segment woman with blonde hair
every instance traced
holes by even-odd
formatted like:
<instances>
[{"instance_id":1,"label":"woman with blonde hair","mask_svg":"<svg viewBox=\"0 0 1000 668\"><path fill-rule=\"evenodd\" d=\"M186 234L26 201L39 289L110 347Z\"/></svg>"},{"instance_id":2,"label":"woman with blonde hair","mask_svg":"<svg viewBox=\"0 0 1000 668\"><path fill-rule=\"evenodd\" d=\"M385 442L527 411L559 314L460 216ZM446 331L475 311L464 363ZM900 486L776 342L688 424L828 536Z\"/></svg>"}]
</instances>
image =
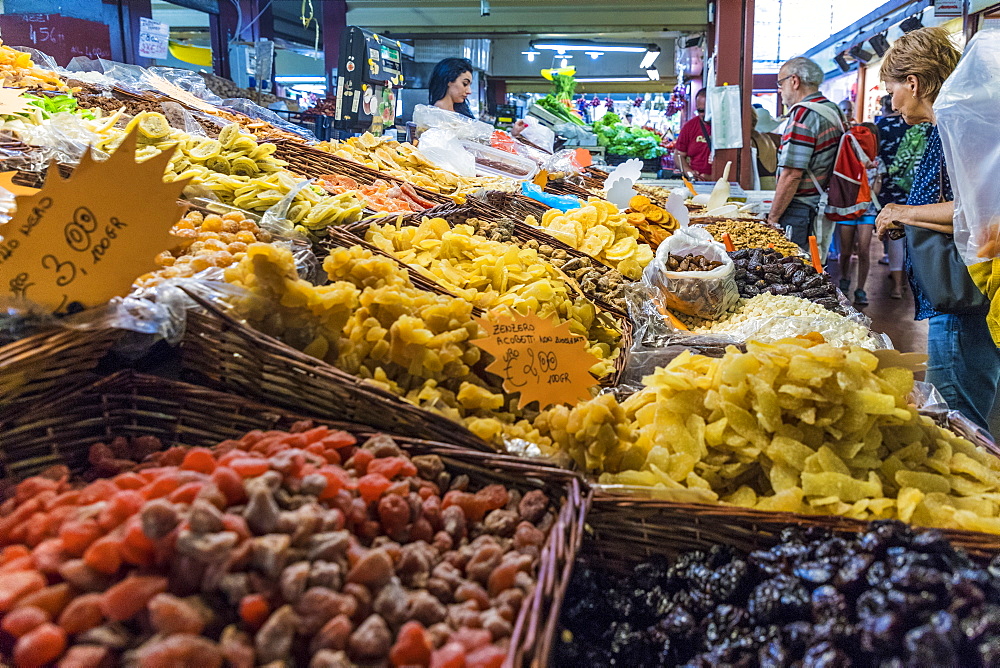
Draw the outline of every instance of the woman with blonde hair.
<instances>
[{"instance_id":1,"label":"woman with blonde hair","mask_svg":"<svg viewBox=\"0 0 1000 668\"><path fill-rule=\"evenodd\" d=\"M885 56L881 68L881 76L892 99L892 108L900 113L907 124L932 123L924 154L917 169L906 204L888 203L875 221L879 235L898 236L900 230L905 230L907 247L906 270L915 303L917 320L929 319L927 381L935 385L951 407L985 428L1000 380L1000 351L991 338L985 317L989 307L969 298L964 304L951 303L943 314L940 298L932 302L929 294L941 294L940 283L946 278L968 279L973 290L978 290L967 271L946 271L956 256L947 244L953 244L954 201L933 106L944 82L956 67L961 55L942 28L923 28L904 35L895 42ZM923 244L925 248L941 248L940 257L928 258L926 253L914 253L915 244ZM926 230L945 236L943 244L928 244ZM955 293L975 296L975 292L965 292L964 284L954 283Z\"/></svg>"}]
</instances>

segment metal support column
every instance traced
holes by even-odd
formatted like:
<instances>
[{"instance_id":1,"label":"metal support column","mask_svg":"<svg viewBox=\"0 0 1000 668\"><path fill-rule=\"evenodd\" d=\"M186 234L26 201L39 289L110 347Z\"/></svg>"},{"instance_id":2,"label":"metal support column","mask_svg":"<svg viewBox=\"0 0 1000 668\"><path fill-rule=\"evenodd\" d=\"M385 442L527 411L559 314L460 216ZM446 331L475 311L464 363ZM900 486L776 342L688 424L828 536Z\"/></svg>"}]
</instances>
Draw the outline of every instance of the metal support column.
<instances>
[{"instance_id":1,"label":"metal support column","mask_svg":"<svg viewBox=\"0 0 1000 668\"><path fill-rule=\"evenodd\" d=\"M716 65L715 69L716 87L725 84L740 86L743 127L743 148L716 150L713 174L714 178L721 178L726 162L733 161L730 180L739 182L744 189L752 187L754 166L751 155L751 131L754 119L749 114L753 83L752 71L753 57L754 13L755 0L717 0L715 5L714 38Z\"/></svg>"},{"instance_id":2,"label":"metal support column","mask_svg":"<svg viewBox=\"0 0 1000 668\"><path fill-rule=\"evenodd\" d=\"M322 5L322 36L326 82L327 96L332 98L337 94L336 79L335 73L338 66L341 37L347 26L347 0L326 0Z\"/></svg>"}]
</instances>

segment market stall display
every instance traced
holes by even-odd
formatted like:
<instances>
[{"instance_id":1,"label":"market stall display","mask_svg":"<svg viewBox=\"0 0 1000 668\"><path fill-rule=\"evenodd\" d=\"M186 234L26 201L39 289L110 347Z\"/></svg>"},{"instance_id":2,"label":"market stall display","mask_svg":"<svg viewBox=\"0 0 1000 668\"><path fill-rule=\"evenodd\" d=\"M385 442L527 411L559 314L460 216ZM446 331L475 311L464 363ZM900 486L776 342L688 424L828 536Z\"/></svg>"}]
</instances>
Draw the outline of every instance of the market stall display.
<instances>
[{"instance_id":1,"label":"market stall display","mask_svg":"<svg viewBox=\"0 0 1000 668\"><path fill-rule=\"evenodd\" d=\"M896 524L875 525L862 538L780 533L790 524L862 532L861 522L886 520L939 529L978 559L1000 553L1000 449L958 415L930 414L910 367L795 244L718 192L713 217L696 200L690 227L667 212L668 191L639 183L619 206L605 198L606 172L574 169L532 185L536 160L502 176L461 176L429 161L414 145L371 135L313 144L258 108L166 85L138 67L120 82L112 65L81 87L1 46L0 63L29 94L25 111L0 117L0 161L14 190L72 175L87 150L100 162L137 136L136 158L171 182L187 181L159 255L127 278L133 290L70 316L41 311L23 302L27 280L11 281L0 332L0 660L28 666L48 662L284 662L289 666L370 664L498 666L586 660L595 663L737 662L749 656L867 660L879 653L908 659L938 651L942 636L972 665L997 643L991 634L948 636L947 613L990 624L996 612L976 597L992 575L957 557L947 542ZM827 591L851 558L892 585L878 591L915 613L890 625L872 590ZM588 553L627 555L623 564L650 559L659 540L674 553L725 544L741 549L641 567L627 580L610 577ZM592 499L594 531L563 624L574 634L551 655L561 601ZM56 232L89 252L92 212ZM0 260L16 268L18 233L0 224ZM150 368L201 387L124 373L88 384L118 368ZM0 187L0 222L25 201ZM474 143L479 168L499 156L518 156ZM911 590L926 581L937 600L913 603ZM586 610L606 610L611 626L595 631ZM642 522L653 509L676 520L654 529ZM607 504L617 504L619 535L608 529ZM679 609L712 622L688 629ZM933 553L939 578L916 570ZM724 540L767 533L768 545ZM635 152L648 138L628 130ZM882 632L885 649L864 644Z\"/></svg>"}]
</instances>

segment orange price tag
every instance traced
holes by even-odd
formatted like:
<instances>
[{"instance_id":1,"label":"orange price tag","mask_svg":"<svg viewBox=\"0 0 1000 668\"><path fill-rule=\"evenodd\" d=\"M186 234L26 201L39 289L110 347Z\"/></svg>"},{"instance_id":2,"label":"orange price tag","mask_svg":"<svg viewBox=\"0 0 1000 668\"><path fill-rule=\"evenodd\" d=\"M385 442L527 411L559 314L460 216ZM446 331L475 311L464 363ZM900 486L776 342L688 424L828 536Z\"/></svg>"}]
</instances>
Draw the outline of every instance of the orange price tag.
<instances>
[{"instance_id":1,"label":"orange price tag","mask_svg":"<svg viewBox=\"0 0 1000 668\"><path fill-rule=\"evenodd\" d=\"M7 172L0 172L0 187L17 196L22 196L31 195L39 191L36 188L20 185L13 182L13 178L19 173L16 171L9 171Z\"/></svg>"},{"instance_id":2,"label":"orange price tag","mask_svg":"<svg viewBox=\"0 0 1000 668\"><path fill-rule=\"evenodd\" d=\"M0 243L0 294L8 292L61 312L74 302L86 307L102 304L112 297L125 294L138 276L155 268L154 258L160 252L177 244L169 230L184 212L176 200L188 181L163 183L163 175L172 153L167 151L140 164L135 163L136 138L132 133L107 161L97 163L87 151L70 178L63 180L55 167L49 170L45 185L36 194L17 197L15 214L4 227L4 237Z\"/></svg>"},{"instance_id":3,"label":"orange price tag","mask_svg":"<svg viewBox=\"0 0 1000 668\"><path fill-rule=\"evenodd\" d=\"M576 149L575 154L576 160L581 167L585 168L590 166L594 160L589 150L581 147Z\"/></svg>"},{"instance_id":4,"label":"orange price tag","mask_svg":"<svg viewBox=\"0 0 1000 668\"><path fill-rule=\"evenodd\" d=\"M24 90L16 88L5 88L0 88L0 115L8 115L24 113L32 109L28 104L29 100L23 97Z\"/></svg>"},{"instance_id":5,"label":"orange price tag","mask_svg":"<svg viewBox=\"0 0 1000 668\"><path fill-rule=\"evenodd\" d=\"M503 389L509 393L520 393L519 408L538 400L541 409L556 404L574 404L592 398L589 389L599 383L589 372L590 367L601 361L587 350L585 338L570 333L568 322L558 325L533 313L508 315L493 312L477 321L487 332L487 337L473 342L496 359L486 369L503 378Z\"/></svg>"}]
</instances>

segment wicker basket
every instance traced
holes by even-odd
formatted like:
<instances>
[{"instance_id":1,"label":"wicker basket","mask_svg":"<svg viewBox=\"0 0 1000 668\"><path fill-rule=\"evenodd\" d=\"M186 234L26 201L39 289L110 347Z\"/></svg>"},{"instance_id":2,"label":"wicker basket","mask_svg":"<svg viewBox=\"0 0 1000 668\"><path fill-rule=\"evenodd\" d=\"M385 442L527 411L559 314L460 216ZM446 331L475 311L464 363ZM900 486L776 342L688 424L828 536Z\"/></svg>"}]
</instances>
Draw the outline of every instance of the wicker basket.
<instances>
[{"instance_id":1,"label":"wicker basket","mask_svg":"<svg viewBox=\"0 0 1000 668\"><path fill-rule=\"evenodd\" d=\"M866 522L835 516L762 511L722 505L690 504L615 496L599 493L593 497L587 519L590 536L582 548L581 558L604 568L625 572L638 563L657 555L672 557L687 550L701 549L720 544L746 551L769 548L779 543L779 533L788 526L819 527L842 533L857 533L867 526ZM974 557L988 559L1000 553L1000 536L964 530L941 530L953 544L964 549Z\"/></svg>"},{"instance_id":2,"label":"wicker basket","mask_svg":"<svg viewBox=\"0 0 1000 668\"><path fill-rule=\"evenodd\" d=\"M0 347L0 413L17 413L24 407L40 401L44 395L69 391L94 380L96 367L109 350L124 334L123 330L102 327L89 329L69 329L60 327L41 332Z\"/></svg>"},{"instance_id":3,"label":"wicker basket","mask_svg":"<svg viewBox=\"0 0 1000 668\"><path fill-rule=\"evenodd\" d=\"M230 392L273 405L292 412L311 415L323 420L343 420L372 427L393 434L455 443L476 450L493 453L494 449L460 425L444 417L417 407L392 394L253 329L219 310L217 306L197 295L188 293L202 307L202 311L189 311L185 335L181 343L182 374L185 380L225 392Z\"/></svg>"},{"instance_id":4,"label":"wicker basket","mask_svg":"<svg viewBox=\"0 0 1000 668\"><path fill-rule=\"evenodd\" d=\"M3 426L6 471L19 477L55 464L65 464L75 471L86 466L88 446L118 436L156 436L164 445L211 446L254 429L286 429L304 416L291 415L265 405L191 385L123 371L88 386L36 412L25 414ZM516 619L506 666L543 665L549 652L567 579L582 538L584 516L588 499L579 478L558 467L531 463L513 457L476 452L448 444L394 437L400 446L411 454L440 454L449 472L467 475L476 486L497 483L522 490L543 489L551 498L559 499L560 512L540 555L536 586ZM325 422L330 426L348 431L364 439L372 431L367 427L339 422Z\"/></svg>"}]
</instances>

